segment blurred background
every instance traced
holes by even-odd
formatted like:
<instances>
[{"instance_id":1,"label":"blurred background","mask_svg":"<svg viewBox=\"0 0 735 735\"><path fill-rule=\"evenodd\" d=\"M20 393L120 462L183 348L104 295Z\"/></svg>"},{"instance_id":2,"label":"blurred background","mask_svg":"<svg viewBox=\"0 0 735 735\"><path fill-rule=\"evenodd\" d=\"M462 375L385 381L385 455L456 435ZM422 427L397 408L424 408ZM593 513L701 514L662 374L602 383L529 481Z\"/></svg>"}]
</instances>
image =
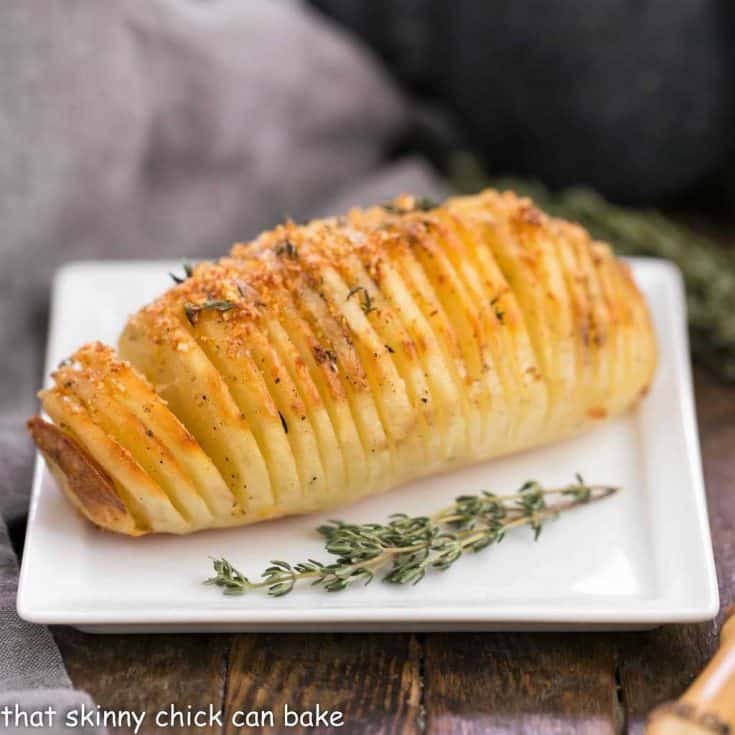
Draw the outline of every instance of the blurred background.
<instances>
[{"instance_id":1,"label":"blurred background","mask_svg":"<svg viewBox=\"0 0 735 735\"><path fill-rule=\"evenodd\" d=\"M40 382L49 284L55 268L73 258L213 257L288 216L298 220L385 200L403 191L436 198L489 185L508 186L530 193L549 211L577 219L625 254L649 254L672 258L683 270L687 283L695 357L723 379L735 380L735 257L729 247L735 191L733 118L735 114L735 10L725 0L541 0L537 2L460 0L94 0L5 0L0 18L0 218L3 234L0 244L0 352L3 356L0 411L31 412Z\"/></svg>"}]
</instances>

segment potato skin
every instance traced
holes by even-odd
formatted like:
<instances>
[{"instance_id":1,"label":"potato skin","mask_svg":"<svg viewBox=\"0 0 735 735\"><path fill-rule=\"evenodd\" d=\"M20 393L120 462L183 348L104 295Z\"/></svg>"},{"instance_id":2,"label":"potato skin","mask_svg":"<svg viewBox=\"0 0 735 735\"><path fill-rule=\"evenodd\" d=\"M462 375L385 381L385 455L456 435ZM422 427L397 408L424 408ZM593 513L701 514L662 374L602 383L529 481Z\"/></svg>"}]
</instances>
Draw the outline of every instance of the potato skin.
<instances>
[{"instance_id":1,"label":"potato skin","mask_svg":"<svg viewBox=\"0 0 735 735\"><path fill-rule=\"evenodd\" d=\"M76 508L87 518L100 527L131 535L140 535L133 518L118 495L111 479L91 458L87 452L69 436L53 424L45 421L39 415L28 419L27 425L30 435L43 455L48 466L63 492Z\"/></svg>"},{"instance_id":2,"label":"potato skin","mask_svg":"<svg viewBox=\"0 0 735 735\"><path fill-rule=\"evenodd\" d=\"M634 405L648 388L656 366L656 343L647 307L628 270L604 243L594 242L580 226L549 217L514 193L488 190L472 197L457 197L428 210L408 195L387 205L298 226L290 222L234 247L228 257L196 265L192 276L131 317L115 350L96 343L83 347L54 376L55 386L39 395L58 428L34 417L28 426L73 505L99 526L133 536L153 532L187 533L203 528L244 525L268 518L326 509L386 490L410 479L568 437Z\"/></svg>"}]
</instances>

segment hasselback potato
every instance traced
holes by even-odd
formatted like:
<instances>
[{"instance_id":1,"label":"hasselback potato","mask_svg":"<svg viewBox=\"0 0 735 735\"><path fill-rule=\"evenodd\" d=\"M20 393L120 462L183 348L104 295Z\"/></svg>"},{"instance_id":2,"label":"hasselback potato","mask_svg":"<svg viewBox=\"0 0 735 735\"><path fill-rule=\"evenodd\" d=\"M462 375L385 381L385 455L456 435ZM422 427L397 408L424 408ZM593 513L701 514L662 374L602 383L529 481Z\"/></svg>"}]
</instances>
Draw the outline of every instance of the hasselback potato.
<instances>
[{"instance_id":1,"label":"hasselback potato","mask_svg":"<svg viewBox=\"0 0 735 735\"><path fill-rule=\"evenodd\" d=\"M387 205L302 225L288 223L234 248L227 258L198 264L187 278L128 320L117 350L97 343L83 347L54 372L54 385L39 394L52 424L37 416L29 421L30 431L69 500L97 526L132 535L159 532L183 533L328 508L388 489L410 479L563 438L632 406L648 388L656 364L656 345L647 307L625 264L616 260L607 244L592 241L582 227L543 215L529 200L489 190L476 196L453 198L436 208L406 195Z\"/></svg>"}]
</instances>

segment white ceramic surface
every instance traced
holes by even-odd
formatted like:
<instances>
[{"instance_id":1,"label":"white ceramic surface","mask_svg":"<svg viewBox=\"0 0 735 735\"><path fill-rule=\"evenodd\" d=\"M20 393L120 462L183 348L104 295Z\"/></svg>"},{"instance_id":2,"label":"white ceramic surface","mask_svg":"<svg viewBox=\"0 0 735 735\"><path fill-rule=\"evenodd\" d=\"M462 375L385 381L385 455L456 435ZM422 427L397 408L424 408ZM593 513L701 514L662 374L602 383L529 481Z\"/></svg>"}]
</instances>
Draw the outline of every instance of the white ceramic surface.
<instances>
[{"instance_id":1,"label":"white ceramic surface","mask_svg":"<svg viewBox=\"0 0 735 735\"><path fill-rule=\"evenodd\" d=\"M677 269L660 260L632 259L633 271L651 306L660 345L660 366L650 393L636 410L574 440L420 481L330 515L350 521L384 520L392 512L424 513L443 506L457 494L490 489L504 494L531 477L549 485L568 483L578 471L590 482L621 485L623 490L612 499L575 510L546 525L537 545L526 528L512 533L500 545L461 560L449 572L430 574L419 586L402 588L380 583L332 595L308 586L276 600L261 594L225 598L217 588L201 586L211 569L209 557L223 555L255 577L273 557L296 561L309 557L325 558L315 528L325 517L313 516L274 521L247 528L205 532L186 537L150 537L130 539L98 531L76 514L62 497L42 462L37 463L18 599L19 614L28 621L72 625L90 631L337 630L583 629L649 627L668 622L701 621L715 616L719 605L703 487L688 354L682 284ZM160 262L89 262L72 264L59 271L54 286L47 363L50 368L84 341L99 339L113 344L128 314L167 287L169 270L181 269L178 263Z\"/></svg>"}]
</instances>

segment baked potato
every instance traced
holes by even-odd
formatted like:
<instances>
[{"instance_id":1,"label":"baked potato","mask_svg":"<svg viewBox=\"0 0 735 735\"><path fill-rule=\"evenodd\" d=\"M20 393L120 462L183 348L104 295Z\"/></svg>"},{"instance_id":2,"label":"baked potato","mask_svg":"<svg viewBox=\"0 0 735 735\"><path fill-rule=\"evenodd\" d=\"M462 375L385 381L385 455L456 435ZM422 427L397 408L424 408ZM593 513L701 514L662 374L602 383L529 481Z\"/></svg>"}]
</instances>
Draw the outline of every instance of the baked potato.
<instances>
[{"instance_id":1,"label":"baked potato","mask_svg":"<svg viewBox=\"0 0 735 735\"><path fill-rule=\"evenodd\" d=\"M646 392L656 365L656 343L647 307L626 265L579 226L546 216L527 199L489 190L475 196L451 198L439 207L405 195L390 204L302 225L288 222L248 243L235 244L227 258L197 264L188 277L129 319L116 350L98 343L84 346L53 373L54 385L39 394L50 423L34 416L28 426L65 494L79 511L100 527L134 536L154 532L180 533L326 509L384 491L415 478L568 437L628 408Z\"/></svg>"}]
</instances>

